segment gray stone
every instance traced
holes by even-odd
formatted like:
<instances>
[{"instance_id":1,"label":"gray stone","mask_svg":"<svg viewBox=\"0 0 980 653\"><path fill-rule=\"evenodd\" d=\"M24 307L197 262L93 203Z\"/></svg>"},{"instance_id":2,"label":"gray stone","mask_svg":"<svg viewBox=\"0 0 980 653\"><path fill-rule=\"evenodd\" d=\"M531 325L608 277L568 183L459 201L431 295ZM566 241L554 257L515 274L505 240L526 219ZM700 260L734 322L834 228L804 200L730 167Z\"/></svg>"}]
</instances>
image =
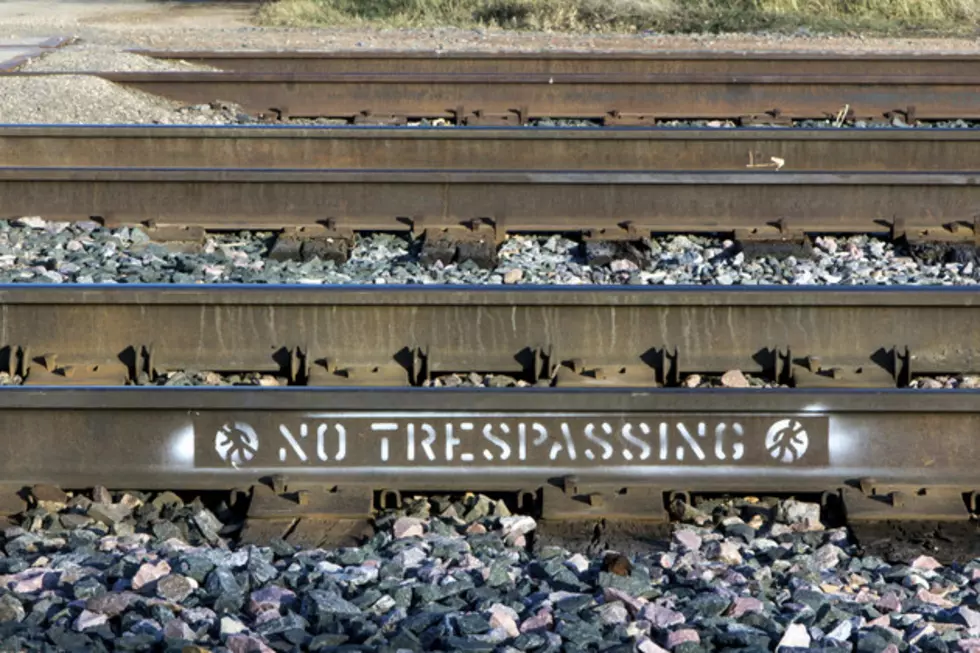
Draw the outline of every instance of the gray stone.
<instances>
[{"instance_id":1,"label":"gray stone","mask_svg":"<svg viewBox=\"0 0 980 653\"><path fill-rule=\"evenodd\" d=\"M623 603L617 602L608 603L601 605L596 608L600 621L606 625L626 624L629 618L629 612Z\"/></svg>"},{"instance_id":2,"label":"gray stone","mask_svg":"<svg viewBox=\"0 0 980 653\"><path fill-rule=\"evenodd\" d=\"M211 627L218 619L216 613L209 608L203 607L185 608L180 613L180 618L193 627Z\"/></svg>"},{"instance_id":3,"label":"gray stone","mask_svg":"<svg viewBox=\"0 0 980 653\"><path fill-rule=\"evenodd\" d=\"M846 559L844 552L837 546L833 544L827 544L818 548L812 557L812 567L820 571L835 569L841 559Z\"/></svg>"},{"instance_id":4,"label":"gray stone","mask_svg":"<svg viewBox=\"0 0 980 653\"><path fill-rule=\"evenodd\" d=\"M304 630L309 627L309 623L300 615L293 613L288 613L283 616L265 621L255 626L255 631L267 637L269 636L284 633L293 629Z\"/></svg>"},{"instance_id":5,"label":"gray stone","mask_svg":"<svg viewBox=\"0 0 980 653\"><path fill-rule=\"evenodd\" d=\"M884 653L891 644L887 639L883 638L880 634L871 632L862 632L859 635L856 647L856 653Z\"/></svg>"},{"instance_id":6,"label":"gray stone","mask_svg":"<svg viewBox=\"0 0 980 653\"><path fill-rule=\"evenodd\" d=\"M177 640L194 641L196 637L195 633L188 624L180 619L172 619L163 624L163 637L172 640Z\"/></svg>"},{"instance_id":7,"label":"gray stone","mask_svg":"<svg viewBox=\"0 0 980 653\"><path fill-rule=\"evenodd\" d=\"M491 513L492 503L489 497L481 494L476 499L470 507L466 511L462 517L465 522L470 523L474 522L487 516Z\"/></svg>"},{"instance_id":8,"label":"gray stone","mask_svg":"<svg viewBox=\"0 0 980 653\"><path fill-rule=\"evenodd\" d=\"M205 586L206 590L213 600L213 609L218 613L231 613L239 611L244 604L244 592L241 586L230 569L218 566L208 575Z\"/></svg>"},{"instance_id":9,"label":"gray stone","mask_svg":"<svg viewBox=\"0 0 980 653\"><path fill-rule=\"evenodd\" d=\"M478 614L474 613L458 615L456 622L456 626L462 635L467 635L482 634L490 631L492 627L489 620Z\"/></svg>"},{"instance_id":10,"label":"gray stone","mask_svg":"<svg viewBox=\"0 0 980 653\"><path fill-rule=\"evenodd\" d=\"M194 513L192 517L193 522L208 542L216 543L220 540L220 531L224 525L208 510L202 508Z\"/></svg>"},{"instance_id":11,"label":"gray stone","mask_svg":"<svg viewBox=\"0 0 980 653\"><path fill-rule=\"evenodd\" d=\"M204 583L209 573L215 568L215 564L203 556L195 555L182 556L174 566L174 570L193 579L199 583Z\"/></svg>"},{"instance_id":12,"label":"gray stone","mask_svg":"<svg viewBox=\"0 0 980 653\"><path fill-rule=\"evenodd\" d=\"M313 623L326 621L336 616L345 616L360 615L363 611L353 604L334 593L323 590L312 590L305 595L302 600L302 613Z\"/></svg>"},{"instance_id":13,"label":"gray stone","mask_svg":"<svg viewBox=\"0 0 980 653\"><path fill-rule=\"evenodd\" d=\"M81 579L74 583L71 588L74 598L82 600L87 600L91 598L105 594L108 590L103 583L93 576L89 576Z\"/></svg>"},{"instance_id":14,"label":"gray stone","mask_svg":"<svg viewBox=\"0 0 980 653\"><path fill-rule=\"evenodd\" d=\"M26 612L21 602L16 597L11 594L0 595L0 623L20 622L24 620Z\"/></svg>"},{"instance_id":15,"label":"gray stone","mask_svg":"<svg viewBox=\"0 0 980 653\"><path fill-rule=\"evenodd\" d=\"M556 625L555 632L567 641L573 642L577 645L583 647L600 643L604 640L601 630L595 626L583 621L573 622L565 620L560 620Z\"/></svg>"},{"instance_id":16,"label":"gray stone","mask_svg":"<svg viewBox=\"0 0 980 653\"><path fill-rule=\"evenodd\" d=\"M964 625L971 630L980 630L980 613L966 606L960 606L954 610L953 617L953 621Z\"/></svg>"},{"instance_id":17,"label":"gray stone","mask_svg":"<svg viewBox=\"0 0 980 653\"><path fill-rule=\"evenodd\" d=\"M93 503L89 508L87 514L90 518L110 526L117 524L130 516L132 512L130 508L122 504L111 504Z\"/></svg>"},{"instance_id":18,"label":"gray stone","mask_svg":"<svg viewBox=\"0 0 980 653\"><path fill-rule=\"evenodd\" d=\"M732 602L729 598L715 594L703 594L697 596L688 602L681 608L681 612L686 614L688 621L699 617L704 618L718 617L728 610Z\"/></svg>"},{"instance_id":19,"label":"gray stone","mask_svg":"<svg viewBox=\"0 0 980 653\"><path fill-rule=\"evenodd\" d=\"M820 505L815 503L800 502L794 499L788 499L780 504L777 516L779 520L789 524L801 524L807 522L819 522L820 518Z\"/></svg>"},{"instance_id":20,"label":"gray stone","mask_svg":"<svg viewBox=\"0 0 980 653\"><path fill-rule=\"evenodd\" d=\"M831 630L826 634L826 638L841 642L845 642L849 641L854 631L854 626L850 620L846 620L839 623Z\"/></svg>"}]
</instances>

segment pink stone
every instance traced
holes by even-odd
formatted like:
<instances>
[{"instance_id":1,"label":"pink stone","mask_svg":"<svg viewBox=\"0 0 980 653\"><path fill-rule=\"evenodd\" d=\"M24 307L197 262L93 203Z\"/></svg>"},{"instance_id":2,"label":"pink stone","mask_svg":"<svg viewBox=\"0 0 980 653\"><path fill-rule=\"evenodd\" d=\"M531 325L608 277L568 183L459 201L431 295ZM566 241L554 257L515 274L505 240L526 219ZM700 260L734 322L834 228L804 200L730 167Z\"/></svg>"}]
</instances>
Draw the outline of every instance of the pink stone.
<instances>
[{"instance_id":1,"label":"pink stone","mask_svg":"<svg viewBox=\"0 0 980 653\"><path fill-rule=\"evenodd\" d=\"M976 638L970 638L968 639L960 639L957 643L961 651L968 653L977 653L980 649L980 639Z\"/></svg>"},{"instance_id":2,"label":"pink stone","mask_svg":"<svg viewBox=\"0 0 980 653\"><path fill-rule=\"evenodd\" d=\"M42 568L31 568L14 574L0 577L2 584L17 593L31 593L39 591L43 589L45 582L45 576L50 573L55 573L48 569Z\"/></svg>"},{"instance_id":3,"label":"pink stone","mask_svg":"<svg viewBox=\"0 0 980 653\"><path fill-rule=\"evenodd\" d=\"M83 610L76 619L73 626L76 631L81 632L87 629L97 627L107 623L108 617L104 614L95 613L88 610Z\"/></svg>"},{"instance_id":4,"label":"pink stone","mask_svg":"<svg viewBox=\"0 0 980 653\"><path fill-rule=\"evenodd\" d=\"M275 609L268 609L258 613L255 617L254 624L256 626L278 618L281 616L279 611Z\"/></svg>"},{"instance_id":5,"label":"pink stone","mask_svg":"<svg viewBox=\"0 0 980 653\"><path fill-rule=\"evenodd\" d=\"M740 596L735 599L728 610L728 617L738 618L747 613L762 613L764 610L764 605L761 600L754 597L750 597Z\"/></svg>"},{"instance_id":6,"label":"pink stone","mask_svg":"<svg viewBox=\"0 0 980 653\"><path fill-rule=\"evenodd\" d=\"M685 623L685 619L684 615L668 608L656 605L649 604L641 610L641 618L650 622L655 628L665 629L671 626Z\"/></svg>"},{"instance_id":7,"label":"pink stone","mask_svg":"<svg viewBox=\"0 0 980 653\"><path fill-rule=\"evenodd\" d=\"M899 653L899 649L895 644L891 643L887 645L885 649L883 649L882 653Z\"/></svg>"},{"instance_id":8,"label":"pink stone","mask_svg":"<svg viewBox=\"0 0 980 653\"><path fill-rule=\"evenodd\" d=\"M481 534L487 534L487 529L483 524L476 522L467 527L465 532L470 535Z\"/></svg>"},{"instance_id":9,"label":"pink stone","mask_svg":"<svg viewBox=\"0 0 980 653\"><path fill-rule=\"evenodd\" d=\"M144 587L155 582L166 575L170 574L171 570L170 566L164 559L155 563L145 563L141 565L131 580L131 585L134 590L139 590Z\"/></svg>"},{"instance_id":10,"label":"pink stone","mask_svg":"<svg viewBox=\"0 0 980 653\"><path fill-rule=\"evenodd\" d=\"M679 630L668 632L666 644L668 649L673 649L685 643L689 643L700 644L700 638L698 632L692 629L681 629Z\"/></svg>"},{"instance_id":11,"label":"pink stone","mask_svg":"<svg viewBox=\"0 0 980 653\"><path fill-rule=\"evenodd\" d=\"M918 600L943 608L950 608L954 607L954 604L948 600L938 595L932 593L924 589L920 589L917 593Z\"/></svg>"},{"instance_id":12,"label":"pink stone","mask_svg":"<svg viewBox=\"0 0 980 653\"><path fill-rule=\"evenodd\" d=\"M507 633L508 637L517 637L521 632L517 625L518 613L513 609L500 603L496 603L490 606L489 611L490 615L489 622L492 628L501 628Z\"/></svg>"},{"instance_id":13,"label":"pink stone","mask_svg":"<svg viewBox=\"0 0 980 653\"><path fill-rule=\"evenodd\" d=\"M666 570L672 568L676 561L676 555L672 553L664 553L654 557L657 565Z\"/></svg>"},{"instance_id":14,"label":"pink stone","mask_svg":"<svg viewBox=\"0 0 980 653\"><path fill-rule=\"evenodd\" d=\"M887 627L890 623L890 617L886 615L883 615L879 617L874 619L867 622L866 627Z\"/></svg>"},{"instance_id":15,"label":"pink stone","mask_svg":"<svg viewBox=\"0 0 980 653\"><path fill-rule=\"evenodd\" d=\"M664 649L647 637L644 637L637 642L637 650L641 653L667 653L666 649Z\"/></svg>"},{"instance_id":16,"label":"pink stone","mask_svg":"<svg viewBox=\"0 0 980 653\"><path fill-rule=\"evenodd\" d=\"M395 522L393 526L393 533L395 538L398 539L413 537L422 537L424 533L423 523L421 519L409 517L400 517Z\"/></svg>"},{"instance_id":17,"label":"pink stone","mask_svg":"<svg viewBox=\"0 0 980 653\"><path fill-rule=\"evenodd\" d=\"M258 637L242 634L236 634L228 637L225 644L231 653L276 653Z\"/></svg>"},{"instance_id":18,"label":"pink stone","mask_svg":"<svg viewBox=\"0 0 980 653\"><path fill-rule=\"evenodd\" d=\"M603 596L604 601L608 603L619 601L623 603L632 617L636 617L648 602L645 598L640 598L634 597L624 591L614 587L608 587L604 589Z\"/></svg>"},{"instance_id":19,"label":"pink stone","mask_svg":"<svg viewBox=\"0 0 980 653\"><path fill-rule=\"evenodd\" d=\"M511 533L505 537L505 543L509 546L516 548L523 548L527 546L526 538L525 535L518 533Z\"/></svg>"},{"instance_id":20,"label":"pink stone","mask_svg":"<svg viewBox=\"0 0 980 653\"><path fill-rule=\"evenodd\" d=\"M288 606L295 601L295 593L290 590L275 585L271 585L250 593L249 612L254 615L267 610L271 610L280 611L282 607Z\"/></svg>"},{"instance_id":21,"label":"pink stone","mask_svg":"<svg viewBox=\"0 0 980 653\"><path fill-rule=\"evenodd\" d=\"M688 529L680 529L674 533L674 538L684 549L695 551L699 549L702 543L702 538L692 530Z\"/></svg>"},{"instance_id":22,"label":"pink stone","mask_svg":"<svg viewBox=\"0 0 980 653\"><path fill-rule=\"evenodd\" d=\"M876 602L875 607L879 610L885 612L900 612L902 608L901 600L895 592L887 592Z\"/></svg>"},{"instance_id":23,"label":"pink stone","mask_svg":"<svg viewBox=\"0 0 980 653\"><path fill-rule=\"evenodd\" d=\"M912 560L911 567L915 569L932 571L943 566L940 563L930 556L920 556Z\"/></svg>"},{"instance_id":24,"label":"pink stone","mask_svg":"<svg viewBox=\"0 0 980 653\"><path fill-rule=\"evenodd\" d=\"M872 604L877 601L877 597L869 590L863 586L853 598L853 601L859 603Z\"/></svg>"},{"instance_id":25,"label":"pink stone","mask_svg":"<svg viewBox=\"0 0 980 653\"><path fill-rule=\"evenodd\" d=\"M521 633L525 633L540 630L545 630L550 628L553 624L553 617L550 611L546 609L542 609L536 614L523 621L520 625L519 629Z\"/></svg>"}]
</instances>

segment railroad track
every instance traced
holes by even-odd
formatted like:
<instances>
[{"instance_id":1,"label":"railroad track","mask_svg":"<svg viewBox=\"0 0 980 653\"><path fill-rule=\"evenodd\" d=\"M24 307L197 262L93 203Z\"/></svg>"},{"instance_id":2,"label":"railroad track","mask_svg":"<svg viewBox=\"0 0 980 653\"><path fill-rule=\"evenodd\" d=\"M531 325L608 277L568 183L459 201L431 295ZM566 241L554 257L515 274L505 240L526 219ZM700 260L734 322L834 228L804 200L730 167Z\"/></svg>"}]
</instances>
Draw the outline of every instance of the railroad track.
<instances>
[{"instance_id":1,"label":"railroad track","mask_svg":"<svg viewBox=\"0 0 980 653\"><path fill-rule=\"evenodd\" d=\"M7 488L40 483L76 488L105 483L109 466L114 487L209 489L251 488L256 533L279 533L305 517L342 536L370 517L378 501L397 501L402 493L430 489L514 492L557 528L594 521L664 527L671 501L713 491L815 493L844 513L854 528L880 529L883 522L926 518L949 530L970 533L978 459L973 442L980 420L980 392L904 389L911 377L940 371L980 372L980 346L975 325L980 298L975 290L623 290L325 289L233 287L7 288L0 291L6 372L22 375L26 385L0 391L0 414L8 432L31 433L31 439L4 438L0 466ZM186 369L267 372L290 378L289 388L177 389L126 387L138 379ZM794 387L783 390L692 390L675 387L688 373L711 373L735 368L783 379ZM527 379L531 388L503 390L455 390L413 387L437 375L469 370L498 371ZM949 333L962 336L950 347Z\"/></svg>"},{"instance_id":2,"label":"railroad track","mask_svg":"<svg viewBox=\"0 0 980 653\"><path fill-rule=\"evenodd\" d=\"M347 74L202 72L92 73L103 79L189 104L205 104L217 100L235 102L250 114L282 120L290 118L336 118L358 123L397 124L412 120L441 118L468 125L520 125L540 118L571 118L599 120L606 124L644 125L671 119L735 119L744 124L782 124L801 119L836 119L869 123L891 122L896 116L908 124L921 120L978 119L980 114L974 90L978 83L977 76L845 75L729 75L707 74L669 75L511 74L439 74L351 73ZM4 75L49 75L58 73L0 73Z\"/></svg>"},{"instance_id":3,"label":"railroad track","mask_svg":"<svg viewBox=\"0 0 980 653\"><path fill-rule=\"evenodd\" d=\"M467 125L518 125L544 118L591 119L607 124L647 125L673 119L726 119L748 124L791 124L793 120L832 119L841 122L881 123L980 118L972 89L978 84L976 55L911 57L879 55L825 56L728 53L596 54L532 54L330 53L147 53L154 57L184 59L221 68L218 72L90 73L135 88L196 105L219 100L235 102L253 115L280 120L291 118L331 118L370 124L397 124L420 119L444 119ZM52 73L9 72L1 75L43 75Z\"/></svg>"},{"instance_id":4,"label":"railroad track","mask_svg":"<svg viewBox=\"0 0 980 653\"><path fill-rule=\"evenodd\" d=\"M928 248L936 244L955 260L973 257L979 232L974 211L980 200L973 171L978 139L974 132L950 130L820 130L456 129L104 128L9 127L0 130L0 184L4 198L2 218L36 215L63 220L99 220L108 226L141 225L160 240L201 240L205 230L286 230L275 256L303 256L298 240L312 243L319 255L344 261L358 232L402 232L424 240L424 260L470 260L492 266L497 245L510 234L554 232L581 235L588 243L637 243L654 233L723 233L759 251L806 254L806 238L819 234L868 233ZM609 258L608 246L595 244L595 257Z\"/></svg>"},{"instance_id":5,"label":"railroad track","mask_svg":"<svg viewBox=\"0 0 980 653\"><path fill-rule=\"evenodd\" d=\"M547 290L194 287L87 288L0 288L0 369L21 382L0 392L0 414L9 431L33 437L0 439L5 498L32 483L78 489L106 482L108 463L115 488L243 490L249 498L247 540L286 535L321 541L358 535L375 511L411 492L476 490L509 493L558 532L598 525L640 533L664 528L673 506L703 492L812 493L872 540L907 525L960 538L938 555L976 553L977 459L972 444L980 422L980 390L926 391L911 388L918 376L980 373L975 289L913 290ZM107 226L140 225L155 239L202 241L206 230L279 231L271 257L345 259L357 232L402 232L423 238L423 261L494 263L498 244L513 233L577 233L588 243L635 245L657 233L725 233L746 244L795 252L815 233L872 233L918 245L947 247L956 262L975 261L980 238L975 133L941 130L394 129L396 128L3 128L0 132L0 218L97 219ZM839 121L980 117L970 57L917 61L915 73L826 71L520 71L422 70L407 76L375 70L100 74L108 79L190 102L230 99L254 112L384 123L443 116L464 124L520 124L541 116L599 118L608 123L642 123L666 117L740 119L746 123L833 116ZM162 376L191 370L277 376L287 388L147 388ZM719 375L732 369L754 374L787 388L710 390L681 387L688 374ZM474 372L508 374L527 388L469 390L422 387L441 377ZM592 60L513 57L507 65L581 65ZM677 62L606 57L596 66Z\"/></svg>"},{"instance_id":6,"label":"railroad track","mask_svg":"<svg viewBox=\"0 0 980 653\"><path fill-rule=\"evenodd\" d=\"M183 61L230 71L248 73L386 73L417 74L440 73L631 74L836 74L856 69L865 75L974 75L980 71L980 57L973 53L950 54L866 53L862 54L812 53L778 51L744 52L671 51L667 52L576 52L572 51L532 52L339 51L335 52L298 51L181 51L131 50L138 54L164 60Z\"/></svg>"},{"instance_id":7,"label":"railroad track","mask_svg":"<svg viewBox=\"0 0 980 653\"><path fill-rule=\"evenodd\" d=\"M356 129L312 127L251 126L247 127L115 126L5 126L0 129L0 167L91 167L95 166L173 168L369 170L456 169L553 171L597 170L642 172L665 171L791 172L900 172L973 173L980 162L980 133L971 129L868 129L850 130L757 128L723 129L570 128L489 128L469 129L360 127Z\"/></svg>"}]
</instances>

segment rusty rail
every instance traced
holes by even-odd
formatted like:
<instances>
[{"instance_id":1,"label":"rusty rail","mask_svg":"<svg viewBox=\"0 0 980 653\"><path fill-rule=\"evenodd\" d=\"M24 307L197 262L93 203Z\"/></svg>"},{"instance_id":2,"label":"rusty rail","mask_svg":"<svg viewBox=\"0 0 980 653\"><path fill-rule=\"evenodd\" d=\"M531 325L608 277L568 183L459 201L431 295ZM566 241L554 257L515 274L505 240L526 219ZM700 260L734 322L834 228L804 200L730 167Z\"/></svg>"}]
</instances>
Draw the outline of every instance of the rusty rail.
<instances>
[{"instance_id":1,"label":"rusty rail","mask_svg":"<svg viewBox=\"0 0 980 653\"><path fill-rule=\"evenodd\" d=\"M165 488L227 488L252 484L266 474L286 474L291 481L408 489L479 490L529 488L572 474L582 483L631 484L676 489L797 492L830 490L870 477L880 484L977 487L980 458L974 439L980 424L980 393L971 390L934 397L911 391L820 392L698 391L430 391L264 390L22 389L0 390L0 415L8 435L0 438L0 471L8 484L48 482L70 488L107 483L116 487ZM804 436L779 447L781 432Z\"/></svg>"},{"instance_id":2,"label":"rusty rail","mask_svg":"<svg viewBox=\"0 0 980 653\"><path fill-rule=\"evenodd\" d=\"M198 489L252 486L247 539L289 532L302 517L313 534L370 517L375 493L391 498L409 490L504 490L535 498L547 523L636 520L655 526L666 520L665 499L698 491L823 492L827 501L841 501L852 523L873 525L891 519L937 519L967 532L976 504L980 458L974 440L980 425L980 391L924 391L899 388L912 372L980 370L979 291L973 289L915 290L646 290L330 289L237 287L27 288L0 287L0 367L26 375L28 386L0 389L0 469L6 490L29 484ZM300 387L178 389L117 387L134 374L155 374L175 368L284 372ZM675 388L680 373L733 368L787 376L796 387L784 390L700 390ZM541 387L506 390L453 390L405 387L443 371L478 369L523 375ZM366 393L360 385L382 385Z\"/></svg>"},{"instance_id":3,"label":"rusty rail","mask_svg":"<svg viewBox=\"0 0 980 653\"><path fill-rule=\"evenodd\" d=\"M980 291L971 288L935 290L815 289L523 289L453 288L380 290L369 287L316 288L259 286L74 288L13 286L0 289L1 368L23 373L29 383L90 384L95 369L98 383L123 384L139 375L186 369L280 373L300 385L417 385L437 374L476 371L510 374L543 384L653 387L676 385L683 375L737 369L800 385L902 387L913 374L980 373L980 332L974 327L980 311Z\"/></svg>"},{"instance_id":4,"label":"rusty rail","mask_svg":"<svg viewBox=\"0 0 980 653\"><path fill-rule=\"evenodd\" d=\"M893 129L833 130L747 128L737 129L536 128L408 129L395 128L205 127L70 127L0 126L0 166L47 166L186 167L288 169L310 168L357 169L470 169L478 166L481 170L574 170L586 163L592 170L684 170L773 171L778 165L782 171L899 171L972 172L980 168L980 132L973 130Z\"/></svg>"},{"instance_id":5,"label":"rusty rail","mask_svg":"<svg viewBox=\"0 0 980 653\"><path fill-rule=\"evenodd\" d=\"M180 60L230 71L254 73L454 73L621 74L681 74L704 73L733 74L839 74L859 70L862 74L923 75L976 75L980 70L980 56L974 53L945 54L893 53L842 54L774 51L731 52L679 51L645 52L497 52L351 51L325 52L305 51L177 51L133 50L139 54L165 60Z\"/></svg>"},{"instance_id":6,"label":"rusty rail","mask_svg":"<svg viewBox=\"0 0 980 653\"><path fill-rule=\"evenodd\" d=\"M98 218L111 225L135 223L253 229L324 225L334 229L405 231L460 227L490 229L499 237L512 232L596 232L607 238L634 239L653 232L728 232L751 229L756 235L831 232L881 233L974 243L977 235L976 206L980 205L980 185L973 174L903 173L729 172L580 172L365 170L360 171L94 168L1 168L0 173L1 220L27 215L68 220Z\"/></svg>"},{"instance_id":7,"label":"rusty rail","mask_svg":"<svg viewBox=\"0 0 980 653\"><path fill-rule=\"evenodd\" d=\"M518 124L541 117L601 119L611 123L647 123L655 119L686 118L735 118L746 120L825 118L841 115L857 119L882 120L900 113L907 121L922 119L980 118L980 104L976 99L977 76L884 75L653 75L515 74L270 74L222 72L94 73L104 79L194 105L219 100L236 102L253 114L301 117L324 117L385 122L424 117L441 117L469 124ZM45 75L53 73L0 73L1 74Z\"/></svg>"}]
</instances>

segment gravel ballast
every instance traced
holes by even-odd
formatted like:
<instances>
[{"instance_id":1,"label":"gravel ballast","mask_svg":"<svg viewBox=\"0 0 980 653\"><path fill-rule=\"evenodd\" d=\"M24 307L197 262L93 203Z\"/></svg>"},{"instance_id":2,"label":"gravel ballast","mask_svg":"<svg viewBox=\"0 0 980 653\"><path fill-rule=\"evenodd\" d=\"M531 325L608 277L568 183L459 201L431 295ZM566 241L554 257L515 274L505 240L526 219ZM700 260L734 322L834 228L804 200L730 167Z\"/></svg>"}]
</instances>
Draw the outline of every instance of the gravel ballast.
<instances>
[{"instance_id":1,"label":"gravel ballast","mask_svg":"<svg viewBox=\"0 0 980 653\"><path fill-rule=\"evenodd\" d=\"M0 121L7 124L184 124L192 125L239 124L237 112L212 109L210 105L197 105L190 107L139 91L127 89L98 77L73 74L30 77L9 76L0 78Z\"/></svg>"},{"instance_id":2,"label":"gravel ballast","mask_svg":"<svg viewBox=\"0 0 980 653\"><path fill-rule=\"evenodd\" d=\"M617 259L603 265L588 265L579 243L564 237L511 237L500 247L498 264L492 269L481 269L472 262L423 265L419 262L419 245L397 235L382 234L359 237L348 262L339 265L332 261L278 261L266 257L274 234L249 232L213 235L194 252L180 251L153 241L140 229L106 229L93 222L62 223L31 217L0 223L0 282L57 283L285 283L314 284L454 284L675 285L972 285L980 281L976 262L949 263L915 257L886 241L866 236L816 238L813 258L748 258L729 241L701 236L670 236L649 240L649 259L642 267L627 259Z\"/></svg>"},{"instance_id":3,"label":"gravel ballast","mask_svg":"<svg viewBox=\"0 0 980 653\"><path fill-rule=\"evenodd\" d=\"M35 492L41 499L18 526L8 527L0 538L0 645L5 650L209 650L217 652L318 651L480 651L500 653L559 651L660 652L803 650L812 647L827 651L973 651L980 626L977 589L980 563L945 566L926 556L891 562L859 554L845 530L824 525L818 504L751 497L686 507L673 535L639 555L625 556L601 546L585 553L551 545L528 552L540 525L527 515L512 515L503 503L481 496L408 500L405 509L378 517L375 535L361 548L297 550L280 540L268 547L231 545L225 536L234 532L234 516L223 504L212 512L197 500L186 504L174 494L111 493L100 487L90 496L65 496L54 487Z\"/></svg>"},{"instance_id":4,"label":"gravel ballast","mask_svg":"<svg viewBox=\"0 0 980 653\"><path fill-rule=\"evenodd\" d=\"M71 45L47 52L18 67L19 72L87 72L91 71L108 72L169 72L192 71L213 71L218 69L210 67L178 60L158 59L130 52L121 51L114 47L87 43L78 45Z\"/></svg>"}]
</instances>

